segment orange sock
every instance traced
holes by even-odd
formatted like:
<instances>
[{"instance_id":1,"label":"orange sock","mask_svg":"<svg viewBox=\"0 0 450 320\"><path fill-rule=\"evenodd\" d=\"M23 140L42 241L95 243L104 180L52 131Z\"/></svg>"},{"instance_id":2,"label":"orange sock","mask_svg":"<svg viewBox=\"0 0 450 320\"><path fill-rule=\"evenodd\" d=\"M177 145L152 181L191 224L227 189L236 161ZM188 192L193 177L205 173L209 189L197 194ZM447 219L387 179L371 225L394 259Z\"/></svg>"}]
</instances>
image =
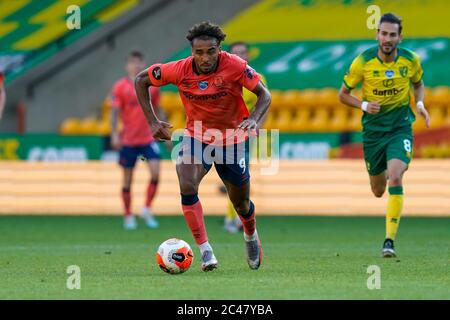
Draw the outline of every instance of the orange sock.
<instances>
[{"instance_id":1,"label":"orange sock","mask_svg":"<svg viewBox=\"0 0 450 320\"><path fill-rule=\"evenodd\" d=\"M147 193L145 205L148 209L150 207L157 190L158 182L159 181L151 181L147 188Z\"/></svg>"},{"instance_id":2,"label":"orange sock","mask_svg":"<svg viewBox=\"0 0 450 320\"><path fill-rule=\"evenodd\" d=\"M251 236L254 234L256 228L255 209L254 203L250 201L250 208L248 213L245 217L241 215L239 215L243 225L244 231L246 235Z\"/></svg>"},{"instance_id":3,"label":"orange sock","mask_svg":"<svg viewBox=\"0 0 450 320\"><path fill-rule=\"evenodd\" d=\"M204 222L203 210L200 202L198 198L197 194L193 195L182 195L182 210L186 221L188 225L197 244L200 245L208 241L208 239Z\"/></svg>"}]
</instances>

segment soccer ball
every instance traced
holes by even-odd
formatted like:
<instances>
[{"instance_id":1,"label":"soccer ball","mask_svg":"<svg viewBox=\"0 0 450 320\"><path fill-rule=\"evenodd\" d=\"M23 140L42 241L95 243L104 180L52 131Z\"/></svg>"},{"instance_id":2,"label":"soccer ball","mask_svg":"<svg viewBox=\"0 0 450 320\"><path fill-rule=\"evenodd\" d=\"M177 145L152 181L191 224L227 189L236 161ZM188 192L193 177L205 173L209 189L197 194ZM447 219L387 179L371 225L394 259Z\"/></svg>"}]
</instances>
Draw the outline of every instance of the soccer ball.
<instances>
[{"instance_id":1,"label":"soccer ball","mask_svg":"<svg viewBox=\"0 0 450 320\"><path fill-rule=\"evenodd\" d=\"M156 259L159 266L163 271L172 274L178 274L187 271L192 263L193 259L193 253L188 243L180 239L172 238L165 241L160 245L156 254Z\"/></svg>"}]
</instances>

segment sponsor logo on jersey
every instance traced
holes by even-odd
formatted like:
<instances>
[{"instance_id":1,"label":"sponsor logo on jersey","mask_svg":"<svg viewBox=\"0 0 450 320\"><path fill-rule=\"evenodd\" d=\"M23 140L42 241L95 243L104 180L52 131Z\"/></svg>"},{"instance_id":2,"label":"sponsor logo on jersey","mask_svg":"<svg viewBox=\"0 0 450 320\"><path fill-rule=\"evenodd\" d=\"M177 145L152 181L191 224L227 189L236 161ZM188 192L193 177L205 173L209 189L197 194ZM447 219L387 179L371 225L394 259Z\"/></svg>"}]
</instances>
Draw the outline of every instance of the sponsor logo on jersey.
<instances>
[{"instance_id":1,"label":"sponsor logo on jersey","mask_svg":"<svg viewBox=\"0 0 450 320\"><path fill-rule=\"evenodd\" d=\"M381 90L375 89L373 90L373 94L377 96L394 96L398 94L404 90L404 88L400 89L394 88L392 89Z\"/></svg>"},{"instance_id":2,"label":"sponsor logo on jersey","mask_svg":"<svg viewBox=\"0 0 450 320\"><path fill-rule=\"evenodd\" d=\"M228 95L227 92L219 92L214 94L198 95L192 94L188 92L182 92L186 99L187 98L189 100L205 100L203 101L212 100L216 100L220 98Z\"/></svg>"},{"instance_id":3,"label":"sponsor logo on jersey","mask_svg":"<svg viewBox=\"0 0 450 320\"><path fill-rule=\"evenodd\" d=\"M152 71L153 78L154 77L156 80L160 80L161 78L161 68L159 67L155 67Z\"/></svg>"},{"instance_id":4,"label":"sponsor logo on jersey","mask_svg":"<svg viewBox=\"0 0 450 320\"><path fill-rule=\"evenodd\" d=\"M401 67L399 69L400 74L404 79L407 76L408 72L408 67L406 66Z\"/></svg>"},{"instance_id":5,"label":"sponsor logo on jersey","mask_svg":"<svg viewBox=\"0 0 450 320\"><path fill-rule=\"evenodd\" d=\"M387 70L386 69L385 74L388 78L392 78L394 75L394 71L392 70Z\"/></svg>"},{"instance_id":6,"label":"sponsor logo on jersey","mask_svg":"<svg viewBox=\"0 0 450 320\"><path fill-rule=\"evenodd\" d=\"M224 86L224 82L223 77L219 76L214 78L214 86L215 86L219 88L223 88Z\"/></svg>"},{"instance_id":7,"label":"sponsor logo on jersey","mask_svg":"<svg viewBox=\"0 0 450 320\"><path fill-rule=\"evenodd\" d=\"M385 79L387 80L383 80L383 83L384 87L389 88L394 86L394 80L392 79Z\"/></svg>"},{"instance_id":8,"label":"sponsor logo on jersey","mask_svg":"<svg viewBox=\"0 0 450 320\"><path fill-rule=\"evenodd\" d=\"M379 70L373 70L373 77L380 77L380 73Z\"/></svg>"},{"instance_id":9,"label":"sponsor logo on jersey","mask_svg":"<svg viewBox=\"0 0 450 320\"><path fill-rule=\"evenodd\" d=\"M208 83L209 85L208 81L199 81L198 83L198 87L202 90L204 90L208 88Z\"/></svg>"}]
</instances>

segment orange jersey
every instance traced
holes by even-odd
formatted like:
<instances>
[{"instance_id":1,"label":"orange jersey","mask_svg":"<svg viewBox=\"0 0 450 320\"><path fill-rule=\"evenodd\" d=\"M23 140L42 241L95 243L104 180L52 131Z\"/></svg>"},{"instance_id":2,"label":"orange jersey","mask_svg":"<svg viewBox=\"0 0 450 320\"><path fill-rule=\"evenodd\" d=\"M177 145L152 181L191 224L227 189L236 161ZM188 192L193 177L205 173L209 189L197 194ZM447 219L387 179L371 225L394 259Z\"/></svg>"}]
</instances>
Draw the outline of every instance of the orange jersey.
<instances>
[{"instance_id":1,"label":"orange jersey","mask_svg":"<svg viewBox=\"0 0 450 320\"><path fill-rule=\"evenodd\" d=\"M121 140L124 145L129 146L138 146L148 144L154 141L150 127L140 106L132 80L128 77L124 77L116 82L113 87L112 93L113 99L113 108L118 108L120 111L120 115L123 126L123 129L121 133ZM155 107L159 105L159 101L160 97L159 93L159 89L151 86L150 91L152 103Z\"/></svg>"},{"instance_id":2,"label":"orange jersey","mask_svg":"<svg viewBox=\"0 0 450 320\"><path fill-rule=\"evenodd\" d=\"M179 93L186 112L186 124L185 135L195 138L205 143L217 145L238 143L246 139L245 135L235 136L235 130L242 121L250 115L243 100L242 91L243 87L252 90L256 87L261 78L245 61L238 57L223 51L219 53L218 64L215 71L208 74L198 74L194 67L194 61L192 56L184 59L164 64L154 64L147 69L151 84L157 87L172 83L178 87Z\"/></svg>"}]
</instances>

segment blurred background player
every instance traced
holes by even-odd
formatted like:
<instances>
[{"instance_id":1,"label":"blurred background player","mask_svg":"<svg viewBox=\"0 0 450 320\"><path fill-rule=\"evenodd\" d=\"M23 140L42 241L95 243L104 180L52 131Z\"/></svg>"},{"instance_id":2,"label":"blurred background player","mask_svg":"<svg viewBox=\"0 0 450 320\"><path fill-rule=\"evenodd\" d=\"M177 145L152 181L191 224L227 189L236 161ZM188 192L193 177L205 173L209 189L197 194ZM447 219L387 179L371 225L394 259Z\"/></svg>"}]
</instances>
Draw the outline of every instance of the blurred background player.
<instances>
[{"instance_id":1,"label":"blurred background player","mask_svg":"<svg viewBox=\"0 0 450 320\"><path fill-rule=\"evenodd\" d=\"M382 257L395 257L394 242L398 228L403 205L403 187L402 178L412 158L413 141L412 126L415 116L410 107L410 85L413 85L417 112L425 119L426 124L429 128L430 119L424 105L424 84L422 79L423 73L419 56L414 52L404 48L396 47L402 39L402 20L390 12L381 17L377 34L378 45L368 49L354 59L346 76L339 95L341 102L349 106L362 109L363 113L363 140L364 156L370 180L372 191L376 197L380 197L384 194L388 178L389 182L388 190L389 194L386 218L386 236L382 250ZM352 95L351 91L362 81L363 101Z\"/></svg>"},{"instance_id":2,"label":"blurred background player","mask_svg":"<svg viewBox=\"0 0 450 320\"><path fill-rule=\"evenodd\" d=\"M142 217L145 221L147 226L151 228L157 228L158 224L151 210L151 205L156 193L158 185L160 173L160 154L158 142L154 139L150 128L140 107L136 94L134 86L134 81L136 76L145 66L144 55L139 51L132 51L128 56L125 68L127 76L117 81L112 88L113 106L111 116L111 126L112 130L111 139L111 143L114 149L120 150L119 163L123 170L122 197L124 208L124 228L127 230L132 230L137 228L137 223L131 208L131 188L133 177L133 172L137 159L139 158L147 161L151 177L146 192L146 200L141 212ZM150 87L151 93L152 103L161 118L165 120L165 115L159 105L159 89L156 87ZM118 119L119 115L122 123L122 132L118 132Z\"/></svg>"},{"instance_id":3,"label":"blurred background player","mask_svg":"<svg viewBox=\"0 0 450 320\"><path fill-rule=\"evenodd\" d=\"M224 225L224 229L228 232L232 233L236 233L242 230L242 223L236 211L233 206L232 202L228 198L227 212L225 218ZM248 63L250 59L249 45L246 42L238 41L230 44L230 53L237 55ZM256 103L257 97L254 93L244 87L243 90L243 98L249 112L252 112ZM264 76L261 74L261 80L267 87L267 82ZM220 192L226 193L226 189L224 185L220 187Z\"/></svg>"},{"instance_id":4,"label":"blurred background player","mask_svg":"<svg viewBox=\"0 0 450 320\"><path fill-rule=\"evenodd\" d=\"M4 76L2 72L0 70L0 119L1 121L6 101L6 94L4 86Z\"/></svg>"},{"instance_id":5,"label":"blurred background player","mask_svg":"<svg viewBox=\"0 0 450 320\"><path fill-rule=\"evenodd\" d=\"M187 123L176 168L179 181L183 214L201 253L202 271L210 271L218 267L218 262L209 243L204 221L203 209L198 196L199 185L214 163L216 170L226 187L229 196L242 221L247 255L247 263L251 269L259 269L262 258L262 248L256 227L255 206L250 199L250 178L248 166L248 133L260 127L271 101L271 95L260 80L260 75L247 65L245 61L220 49L220 44L226 36L219 26L207 22L203 22L192 27L189 31L187 37L191 45L192 56L184 59L164 64L156 64L141 72L136 78L136 91L143 110L156 138L171 140L170 129L171 125L157 118L150 103L148 86L162 86L171 83L177 85L186 111ZM249 114L242 97L242 87L248 88L258 96L257 102L253 112Z\"/></svg>"}]
</instances>

